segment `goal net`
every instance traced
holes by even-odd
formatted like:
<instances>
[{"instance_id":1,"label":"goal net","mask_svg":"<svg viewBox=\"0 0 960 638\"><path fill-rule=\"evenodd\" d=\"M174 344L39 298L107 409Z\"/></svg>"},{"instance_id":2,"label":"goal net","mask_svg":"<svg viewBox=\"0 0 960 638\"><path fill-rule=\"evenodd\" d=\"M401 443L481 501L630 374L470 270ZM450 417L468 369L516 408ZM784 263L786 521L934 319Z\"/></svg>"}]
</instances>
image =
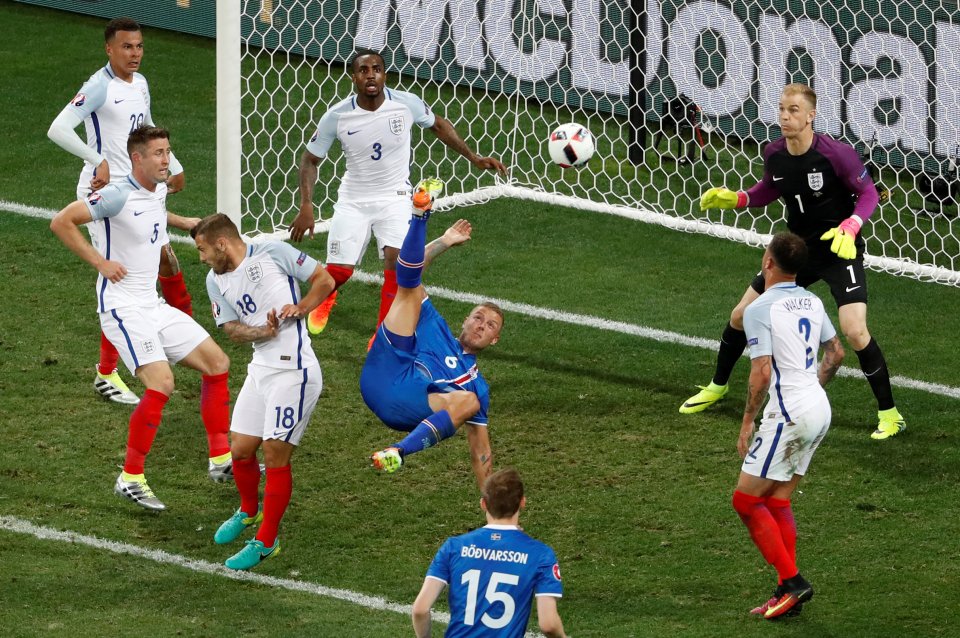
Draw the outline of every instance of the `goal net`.
<instances>
[{"instance_id":1,"label":"goal net","mask_svg":"<svg viewBox=\"0 0 960 638\"><path fill-rule=\"evenodd\" d=\"M219 176L242 194L241 208L245 233L271 233L284 231L298 209L298 160L325 109L353 92L346 62L358 47L382 51L388 67L388 86L416 93L453 124L478 153L500 157L511 168L508 180L478 172L429 133L415 132L411 179L439 175L448 185L440 207L484 202L497 197L517 197L617 215L759 245L784 225L784 207L701 213L698 195L710 185L745 189L762 177L762 144L779 136L777 105L781 87L794 80L812 85L820 97L815 129L848 142L860 151L886 197L865 229L869 268L960 286L960 222L956 219L960 186L955 164L960 144L960 15L956 3L861 0L698 0L242 0L237 6L241 45L224 53L240 74L240 99L229 101L241 128L240 174ZM545 140L554 126L571 120L589 127L597 141L597 153L585 168L564 170L549 163ZM336 145L322 164L313 200L323 218L330 216L343 168Z\"/></svg>"}]
</instances>

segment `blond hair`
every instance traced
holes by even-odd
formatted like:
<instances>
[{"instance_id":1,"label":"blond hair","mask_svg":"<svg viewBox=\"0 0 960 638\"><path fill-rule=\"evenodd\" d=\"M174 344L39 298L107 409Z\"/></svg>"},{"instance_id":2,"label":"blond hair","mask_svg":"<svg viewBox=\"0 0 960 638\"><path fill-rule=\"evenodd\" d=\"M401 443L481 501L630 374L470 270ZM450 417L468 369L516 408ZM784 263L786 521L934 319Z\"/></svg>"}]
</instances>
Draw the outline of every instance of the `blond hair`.
<instances>
[{"instance_id":1,"label":"blond hair","mask_svg":"<svg viewBox=\"0 0 960 638\"><path fill-rule=\"evenodd\" d=\"M805 98L814 110L817 108L817 94L812 88L807 85L800 83L792 83L785 86L782 92L783 95L790 95L799 94Z\"/></svg>"}]
</instances>

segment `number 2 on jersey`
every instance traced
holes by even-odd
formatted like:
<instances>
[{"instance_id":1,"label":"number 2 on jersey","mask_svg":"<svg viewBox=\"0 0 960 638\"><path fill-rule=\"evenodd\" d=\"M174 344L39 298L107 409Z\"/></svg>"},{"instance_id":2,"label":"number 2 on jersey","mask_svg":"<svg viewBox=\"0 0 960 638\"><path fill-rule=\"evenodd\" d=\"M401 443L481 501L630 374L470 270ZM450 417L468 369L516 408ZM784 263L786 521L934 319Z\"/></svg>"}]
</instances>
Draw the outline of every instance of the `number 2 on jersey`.
<instances>
[{"instance_id":1,"label":"number 2 on jersey","mask_svg":"<svg viewBox=\"0 0 960 638\"><path fill-rule=\"evenodd\" d=\"M503 614L498 617L492 617L489 613L485 613L479 618L482 624L492 629L499 629L508 625L511 621L515 612L516 605L512 596L508 593L496 590L500 584L516 586L519 582L519 576L494 571L490 576L484 597L491 604L499 602L503 604ZM461 579L461 584L467 583L468 587L466 605L463 623L468 626L476 625L476 610L481 572L477 568L464 572Z\"/></svg>"},{"instance_id":2,"label":"number 2 on jersey","mask_svg":"<svg viewBox=\"0 0 960 638\"><path fill-rule=\"evenodd\" d=\"M800 333L804 335L804 340L809 344L811 333L811 321L805 317L799 319L798 328ZM813 365L814 358L813 348L807 344L805 353L806 355L806 363L805 368L808 369Z\"/></svg>"}]
</instances>

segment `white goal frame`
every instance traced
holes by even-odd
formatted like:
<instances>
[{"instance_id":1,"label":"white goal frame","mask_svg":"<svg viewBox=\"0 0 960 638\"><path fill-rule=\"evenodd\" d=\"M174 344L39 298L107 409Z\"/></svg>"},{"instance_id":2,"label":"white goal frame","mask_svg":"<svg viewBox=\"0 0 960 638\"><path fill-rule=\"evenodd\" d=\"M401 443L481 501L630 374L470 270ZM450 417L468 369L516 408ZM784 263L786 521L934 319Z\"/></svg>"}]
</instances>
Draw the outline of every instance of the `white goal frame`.
<instances>
[{"instance_id":1,"label":"white goal frame","mask_svg":"<svg viewBox=\"0 0 960 638\"><path fill-rule=\"evenodd\" d=\"M511 197L615 215L762 247L782 224L782 207L701 215L690 191L725 182L730 189L750 186L762 167L757 141L774 137L777 88L810 67L821 100L816 128L867 150L866 158L881 167L880 181L890 188L890 200L870 222L887 235L881 241L868 237L866 265L872 269L960 287L959 225L946 218L913 218L915 201L925 208L916 176L950 180L952 137L960 141L960 119L944 113L960 113L960 40L960 29L947 19L959 13L942 2L918 3L933 9L935 42L916 42L909 36L919 17L904 17L907 35L858 30L857 25L837 27L813 15L776 12L774 0L640 2L623 0L366 0L354 0L346 20L354 32L338 34L335 45L384 50L392 76L413 92L438 92L466 82L456 74L475 68L495 69L485 91L462 88L467 97L455 99L463 114L485 101L495 103L496 116L464 116L457 126L472 145L489 143L492 134L508 128L496 151L513 169L509 179L468 177L437 204L442 209ZM252 202L246 183L269 165L270 172L293 176L305 142L326 105L293 100L278 87L263 110L311 108L308 120L282 131L286 147L254 152L259 168L246 166L252 114L240 112L244 100L258 100L268 89L252 95L241 73L244 60L269 53L308 78L321 66L330 74L343 74L348 53L339 50L326 60L313 59L305 44L284 45L286 36L319 0L245 0L217 3L217 127L218 209L242 224L246 232L282 235L294 212L289 182L270 194L270 204ZM532 137L542 138L565 115L589 126L598 138L598 156L587 165L594 174L554 170L543 156L531 153ZM670 185L644 184L625 157L630 133L622 87L630 71L627 59L643 66L647 164L643 167ZM705 152L715 151L716 164L694 156L689 164L667 164L674 142L681 156L680 138L694 132L675 131L666 118L669 99L685 91L699 107L698 133L714 132ZM610 14L619 6L620 18L646 22L644 53L611 49ZM428 146L425 163L445 176L455 174L453 157L428 136L414 146ZM459 70L442 77L440 29L453 41ZM697 62L711 45L713 56L723 58L723 72L709 82L710 65ZM875 109L892 100L899 108L892 124L877 121ZM336 174L317 193L318 210L328 212ZM761 9L752 34L747 28L744 7ZM741 170L720 164L720 151L739 160ZM652 138L663 129L667 149L652 149ZM328 103L346 94L322 96Z\"/></svg>"}]
</instances>

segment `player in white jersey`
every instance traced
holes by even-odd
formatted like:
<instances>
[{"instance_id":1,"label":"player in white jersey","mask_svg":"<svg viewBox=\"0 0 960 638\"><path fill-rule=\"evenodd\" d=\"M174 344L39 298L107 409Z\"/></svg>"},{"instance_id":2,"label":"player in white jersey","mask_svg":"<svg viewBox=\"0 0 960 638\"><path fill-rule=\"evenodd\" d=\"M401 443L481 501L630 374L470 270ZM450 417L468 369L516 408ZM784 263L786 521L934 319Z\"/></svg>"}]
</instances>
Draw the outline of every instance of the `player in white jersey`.
<instances>
[{"instance_id":1,"label":"player in white jersey","mask_svg":"<svg viewBox=\"0 0 960 638\"><path fill-rule=\"evenodd\" d=\"M349 279L366 249L372 233L376 238L384 265L384 277L377 326L382 322L397 292L396 263L399 248L406 234L412 185L410 180L411 134L414 125L431 130L443 143L466 158L477 168L506 174L506 166L496 158L478 156L459 135L451 122L436 114L418 97L410 93L385 88L385 63L380 53L364 50L353 55L350 65L355 94L331 107L322 117L301 158L299 173L300 210L290 227L291 240L299 242L308 231L312 237L315 223L312 198L320 160L326 156L334 140L340 141L346 163L346 170L338 192L327 242L326 266L339 288ZM336 297L336 289L308 318L308 327L314 335L324 329Z\"/></svg>"},{"instance_id":2,"label":"player in white jersey","mask_svg":"<svg viewBox=\"0 0 960 638\"><path fill-rule=\"evenodd\" d=\"M105 47L109 62L90 77L77 94L52 123L48 131L49 138L70 153L84 160L77 188L77 198L82 199L110 183L122 183L132 170L127 151L127 137L139 125L153 125L149 88L146 79L138 72L143 54L143 40L139 24L128 18L119 18L109 22L105 29ZM101 396L120 403L136 404L139 399L123 382L116 370L118 352L105 336L101 334L101 349L94 386ZM164 296L168 303L192 315L191 300L175 255L168 241L160 253L159 279ZM167 181L168 194L182 189L184 184L183 168L171 153L170 162L170 176ZM85 128L86 143L76 134L75 130L82 122Z\"/></svg>"},{"instance_id":3,"label":"player in white jersey","mask_svg":"<svg viewBox=\"0 0 960 638\"><path fill-rule=\"evenodd\" d=\"M123 469L115 484L116 493L147 509L162 510L166 508L150 489L144 475L144 463L158 429L166 403L175 386L171 363L180 363L203 374L200 410L207 436L209 456L208 471L214 481L230 478L231 465L227 435L229 424L228 357L193 318L163 302L155 292L160 250L167 241L168 215L165 204L170 148L168 131L143 125L130 133L128 147L133 169L123 184L110 184L82 200L77 200L59 212L51 222L51 230L72 251L98 271L96 292L101 328L118 350L127 368L139 378L147 390L130 417L126 456ZM90 243L84 237L78 227L92 223Z\"/></svg>"},{"instance_id":4,"label":"player in white jersey","mask_svg":"<svg viewBox=\"0 0 960 638\"><path fill-rule=\"evenodd\" d=\"M737 446L743 461L732 504L764 558L778 570L778 584L772 598L750 612L770 619L799 611L801 604L813 597L813 589L798 571L796 564L796 529L790 498L808 467L815 451L829 428L831 417L830 405L823 387L836 374L845 353L819 297L796 285L796 275L807 261L807 245L801 237L787 232L776 234L763 255L762 266L766 291L745 309L744 322L752 362L747 399ZM769 396L758 431L754 424L765 396ZM821 344L824 351L823 359L817 367L817 354Z\"/></svg>"},{"instance_id":5,"label":"player in white jersey","mask_svg":"<svg viewBox=\"0 0 960 638\"><path fill-rule=\"evenodd\" d=\"M305 326L305 316L333 290L333 279L315 259L283 242L245 243L231 219L220 213L203 219L193 232L201 261L212 268L207 276L207 287L216 323L232 341L252 343L254 352L243 387L237 398L231 424L231 448L235 482L241 499L238 510L220 526L213 538L218 545L235 541L247 527L262 521L255 537L224 563L231 569L249 569L280 552L278 528L292 494L291 457L307 426L322 389L321 370ZM259 505L260 469L256 452L263 444L266 478L262 510ZM298 281L309 281L310 289L301 299Z\"/></svg>"}]
</instances>

